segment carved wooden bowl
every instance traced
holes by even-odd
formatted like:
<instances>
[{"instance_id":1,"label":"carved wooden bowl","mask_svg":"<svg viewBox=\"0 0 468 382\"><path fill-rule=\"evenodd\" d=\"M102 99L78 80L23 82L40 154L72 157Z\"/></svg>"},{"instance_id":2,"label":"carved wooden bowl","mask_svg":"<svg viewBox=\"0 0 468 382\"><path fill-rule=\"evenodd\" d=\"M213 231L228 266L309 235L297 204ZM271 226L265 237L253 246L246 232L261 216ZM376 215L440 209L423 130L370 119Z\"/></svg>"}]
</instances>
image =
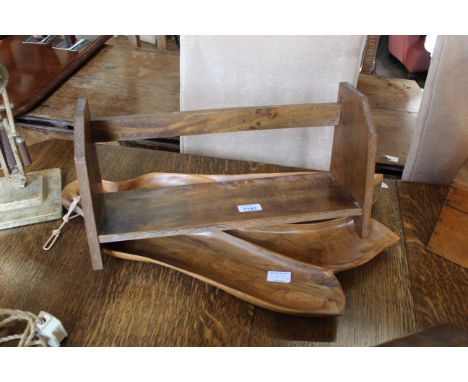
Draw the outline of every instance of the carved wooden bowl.
<instances>
[{"instance_id":1,"label":"carved wooden bowl","mask_svg":"<svg viewBox=\"0 0 468 382\"><path fill-rule=\"evenodd\" d=\"M330 316L343 314L345 302L343 291L334 273L351 269L366 263L400 238L379 222L372 220L370 236L365 240L356 235L353 218L340 218L316 223L289 224L241 229L222 232L210 232L121 242L105 245L105 252L121 259L147 262L164 266L179 271L217 287L243 300L264 308L283 313L305 316ZM152 173L122 182L103 181L104 192L113 192L138 189L151 189L182 186L189 184L278 176L280 174L206 175L163 173ZM79 195L79 183L75 181L66 186L62 194L63 205L68 208L75 196ZM380 184L381 178L376 176L376 185ZM82 215L80 205L76 211Z\"/></svg>"}]
</instances>

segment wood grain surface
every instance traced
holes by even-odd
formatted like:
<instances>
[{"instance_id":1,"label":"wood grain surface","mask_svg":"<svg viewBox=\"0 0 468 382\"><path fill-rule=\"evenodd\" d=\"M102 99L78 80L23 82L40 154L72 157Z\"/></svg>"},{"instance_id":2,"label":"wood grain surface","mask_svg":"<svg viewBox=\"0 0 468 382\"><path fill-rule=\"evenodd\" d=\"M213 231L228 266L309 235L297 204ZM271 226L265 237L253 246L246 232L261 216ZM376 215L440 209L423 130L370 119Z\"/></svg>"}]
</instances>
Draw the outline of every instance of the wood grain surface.
<instances>
[{"instance_id":1,"label":"wood grain surface","mask_svg":"<svg viewBox=\"0 0 468 382\"><path fill-rule=\"evenodd\" d=\"M133 47L141 47L141 40L139 35L129 35L128 38L128 43Z\"/></svg>"},{"instance_id":2,"label":"wood grain surface","mask_svg":"<svg viewBox=\"0 0 468 382\"><path fill-rule=\"evenodd\" d=\"M332 271L301 262L278 253L267 250L256 245L223 232L202 232L204 233L125 242L106 247L105 252L109 251L112 255L126 260L143 261L171 268L219 288L245 301L269 310L299 316L332 316L344 314L345 300L341 286ZM266 275L270 271L290 272L290 282L269 282Z\"/></svg>"},{"instance_id":3,"label":"wood grain surface","mask_svg":"<svg viewBox=\"0 0 468 382\"><path fill-rule=\"evenodd\" d=\"M157 190L135 190L103 194L103 215L99 237L101 243L185 234L215 230L223 230L258 226L321 220L341 217L362 215L362 210L351 196L336 181L329 173L318 173L314 174L286 176L191 185L165 188ZM263 210L243 213L239 213L237 206L259 204Z\"/></svg>"},{"instance_id":4,"label":"wood grain surface","mask_svg":"<svg viewBox=\"0 0 468 382\"><path fill-rule=\"evenodd\" d=\"M154 46L137 48L130 47L126 37L111 38L99 53L95 56L66 82L36 108L30 112L28 116L73 122L77 98L87 97L93 116L113 116L125 114L142 114L146 113L179 111L179 52L156 50Z\"/></svg>"},{"instance_id":5,"label":"wood grain surface","mask_svg":"<svg viewBox=\"0 0 468 382\"><path fill-rule=\"evenodd\" d=\"M376 135L366 98L348 83L340 83L338 104L318 104L239 108L182 113L124 116L90 121L86 98L78 99L74 128L75 134L75 157L93 269L102 269L101 250L99 244L130 240L138 240L179 235L262 226L314 221L353 216L358 236L365 239L370 235L376 146ZM177 135L196 134L304 126L316 126L329 125L332 121L337 124L335 130L330 174L321 172L307 174L195 184L159 189L139 189L102 194L102 185L93 140L100 141L162 137ZM241 206L259 206L257 211L240 211Z\"/></svg>"},{"instance_id":6,"label":"wood grain surface","mask_svg":"<svg viewBox=\"0 0 468 382\"><path fill-rule=\"evenodd\" d=\"M459 210L446 205L441 210L436 226L435 226L427 247L430 251L468 269L468 214Z\"/></svg>"},{"instance_id":7,"label":"wood grain surface","mask_svg":"<svg viewBox=\"0 0 468 382\"><path fill-rule=\"evenodd\" d=\"M348 83L340 83L338 101L341 105L341 113L339 125L335 126L330 171L344 189L350 193L362 209L362 215L355 219L358 234L363 238L367 238L370 232L370 224L372 205L373 184L377 143L377 137L367 101L365 96Z\"/></svg>"},{"instance_id":8,"label":"wood grain surface","mask_svg":"<svg viewBox=\"0 0 468 382\"><path fill-rule=\"evenodd\" d=\"M23 42L27 36L11 36L0 40L0 61L6 66L10 76L8 91L11 101L14 105L13 112L15 116L28 112L35 107L93 55L97 53L111 36L99 36L77 52L54 49L52 42L46 45L34 44L24 44Z\"/></svg>"},{"instance_id":9,"label":"wood grain surface","mask_svg":"<svg viewBox=\"0 0 468 382\"><path fill-rule=\"evenodd\" d=\"M398 240L398 236L376 221L372 219L370 237L366 240L360 239L356 232L352 218L342 218L323 222L294 225L288 224L230 231L225 233L213 232L122 242L104 248L105 253L126 260L147 262L175 269L223 290L245 301L273 311L302 316L332 316L344 313L344 296L338 281L329 273L351 269L369 261ZM234 175L202 175L153 172L124 182L103 181L103 187L106 192L137 190L166 190L170 188L175 191L183 185L190 184L223 183L235 180L264 179L272 179L285 173ZM285 284L271 284L266 281L266 273L272 269L290 273L292 282ZM65 206L70 206L73 200L79 193L78 181L67 184L62 194L62 200ZM180 206L170 206L174 214ZM77 212L83 215L84 211L78 207ZM223 210L216 207L217 215ZM119 211L127 219L128 215ZM299 173L290 173L291 177Z\"/></svg>"},{"instance_id":10,"label":"wood grain surface","mask_svg":"<svg viewBox=\"0 0 468 382\"><path fill-rule=\"evenodd\" d=\"M373 346L389 340L401 337L417 330L415 323L409 277L403 240L400 240L371 261L353 270L340 273L337 276L345 293L346 303L346 314L342 317L310 320L284 316L259 309L255 312L249 345L261 346ZM403 236L396 191L396 181L385 179L389 189L382 189L380 197L373 209L373 217L382 223L402 238Z\"/></svg>"},{"instance_id":11,"label":"wood grain surface","mask_svg":"<svg viewBox=\"0 0 468 382\"><path fill-rule=\"evenodd\" d=\"M382 109L372 109L371 113L373 117L378 137L378 145L376 162L380 164L394 165L402 168L406 162L407 157L414 134L416 130L418 113L414 113L405 111L394 111ZM394 163L387 159L386 154L398 158L398 162Z\"/></svg>"},{"instance_id":12,"label":"wood grain surface","mask_svg":"<svg viewBox=\"0 0 468 382\"><path fill-rule=\"evenodd\" d=\"M357 235L352 218L340 218L318 223L306 224L296 224L267 227L256 227L245 229L229 231L230 234L256 244L262 247L285 255L293 259L332 270L335 273L355 268L364 264L372 259L386 248L398 241L398 236L380 223L372 219L370 226L370 233L367 239L362 239Z\"/></svg>"},{"instance_id":13,"label":"wood grain surface","mask_svg":"<svg viewBox=\"0 0 468 382\"><path fill-rule=\"evenodd\" d=\"M383 225L375 220L371 220L371 234L368 239L364 240L357 235L352 218L339 218L317 223L287 224L228 231L229 234L243 239L267 249L287 256L295 260L322 267L338 272L351 269L369 261L377 255L384 249L398 241L399 237ZM120 182L102 181L104 192L111 192L141 189L158 189L183 185L230 181L244 179L267 178L289 175L307 174L307 172L225 175L162 173L154 172ZM62 203L68 210L73 201L80 193L79 183L77 179L64 187L62 194ZM381 188L382 177L377 174L374 179L374 204L378 199ZM83 216L82 206L79 202L74 211Z\"/></svg>"},{"instance_id":14,"label":"wood grain surface","mask_svg":"<svg viewBox=\"0 0 468 382\"><path fill-rule=\"evenodd\" d=\"M165 50L167 50L167 36L165 35L157 35L156 37L157 45L158 49Z\"/></svg>"},{"instance_id":15,"label":"wood grain surface","mask_svg":"<svg viewBox=\"0 0 468 382\"><path fill-rule=\"evenodd\" d=\"M366 44L364 50L361 71L363 73L371 75L375 73L375 63L380 37L379 35L368 35L367 37Z\"/></svg>"},{"instance_id":16,"label":"wood grain surface","mask_svg":"<svg viewBox=\"0 0 468 382\"><path fill-rule=\"evenodd\" d=\"M105 142L123 140L137 140L155 138L164 138L193 135L257 130L308 127L333 126L339 123L340 115L340 105L336 103L317 103L315 104L300 104L277 106L234 108L151 114L147 115L135 115L95 118L91 122L95 142Z\"/></svg>"},{"instance_id":17,"label":"wood grain surface","mask_svg":"<svg viewBox=\"0 0 468 382\"><path fill-rule=\"evenodd\" d=\"M414 333L408 336L385 343L379 346L392 347L419 347L423 346L438 347L468 347L468 331L451 325L440 325Z\"/></svg>"},{"instance_id":18,"label":"wood grain surface","mask_svg":"<svg viewBox=\"0 0 468 382\"><path fill-rule=\"evenodd\" d=\"M104 270L96 273L90 269L84 222L76 218L67 225L55 247L46 254L40 247L60 221L41 224L0 232L0 300L3 307L27 310L36 313L42 310L48 311L61 319L70 335L64 345L73 346L164 346L231 346L264 345L297 346L339 345L344 346L375 345L402 337L450 317L462 327L467 327L467 311L461 296L466 296L459 268L434 255L443 266L434 269L427 265L425 253L412 253L408 258L411 264L410 274L403 239L363 266L337 275L347 298L346 316L338 318L310 318L292 317L254 307L216 288L175 271L150 264L123 261L108 256L104 257ZM210 158L104 145L98 145L98 156L103 165L103 178L117 182L153 171L191 173L217 173L236 174L250 172L262 173L294 170L277 166ZM395 181L386 179L389 189L383 189L373 209L373 217L401 236L413 252L420 230L407 224L410 234L402 229ZM75 179L71 142L52 140L32 148L33 170L61 167L64 185ZM426 207L430 212L439 198L441 203L445 193L436 186L406 184L404 207L416 205L408 216L425 225ZM437 216L437 210L433 215L433 224ZM432 297L442 293L442 299Z\"/></svg>"},{"instance_id":19,"label":"wood grain surface","mask_svg":"<svg viewBox=\"0 0 468 382\"><path fill-rule=\"evenodd\" d=\"M444 206L442 208L427 247L431 251L468 269L468 158L451 183L449 189Z\"/></svg>"},{"instance_id":20,"label":"wood grain surface","mask_svg":"<svg viewBox=\"0 0 468 382\"><path fill-rule=\"evenodd\" d=\"M80 191L82 208L85 216L91 217L85 220L85 225L93 270L102 269L102 263L101 250L99 242L99 234L102 212L102 200L101 195L103 191L102 182L96 147L92 142L89 120L90 119L88 105L85 99L80 99L77 106L77 110L75 118L75 124L74 155L75 165L78 178L83 180L80 183Z\"/></svg>"},{"instance_id":21,"label":"wood grain surface","mask_svg":"<svg viewBox=\"0 0 468 382\"><path fill-rule=\"evenodd\" d=\"M268 178L282 176L286 176L310 174L318 171L309 170L305 171L278 173L266 173L262 174L256 173L231 175L227 174L185 174L169 172L160 173L156 172L149 173L119 182L115 182L103 180L102 184L104 192L111 192L126 191L134 189L157 189L166 187L215 182L223 182L228 181L261 178ZM74 198L79 195L79 182L77 180L64 186L62 193L62 203L68 209ZM383 174L374 174L374 188L373 203L377 202L382 186L383 178ZM79 203L74 209L83 216L83 213Z\"/></svg>"},{"instance_id":22,"label":"wood grain surface","mask_svg":"<svg viewBox=\"0 0 468 382\"><path fill-rule=\"evenodd\" d=\"M418 113L422 99L422 91L418 84L412 80L397 78L383 78L371 75L361 74L357 85L358 90L367 96L374 119L376 129L379 137L377 159L376 163L403 167L406 161L411 141L416 130ZM392 162L387 159L386 155L397 157L399 159L397 163Z\"/></svg>"},{"instance_id":23,"label":"wood grain surface","mask_svg":"<svg viewBox=\"0 0 468 382\"><path fill-rule=\"evenodd\" d=\"M365 74L360 74L357 88L368 97L371 108L381 110L402 111L418 113L422 99L422 91L416 81L402 78L386 78Z\"/></svg>"},{"instance_id":24,"label":"wood grain surface","mask_svg":"<svg viewBox=\"0 0 468 382\"><path fill-rule=\"evenodd\" d=\"M427 185L405 182L400 182L398 186L398 192L402 218L404 226L408 265L411 271L410 276L417 323L418 327L423 328L445 324L451 324L468 330L468 270L464 268L430 252L426 247L435 225L440 210L444 202L447 191L446 187L432 187Z\"/></svg>"}]
</instances>

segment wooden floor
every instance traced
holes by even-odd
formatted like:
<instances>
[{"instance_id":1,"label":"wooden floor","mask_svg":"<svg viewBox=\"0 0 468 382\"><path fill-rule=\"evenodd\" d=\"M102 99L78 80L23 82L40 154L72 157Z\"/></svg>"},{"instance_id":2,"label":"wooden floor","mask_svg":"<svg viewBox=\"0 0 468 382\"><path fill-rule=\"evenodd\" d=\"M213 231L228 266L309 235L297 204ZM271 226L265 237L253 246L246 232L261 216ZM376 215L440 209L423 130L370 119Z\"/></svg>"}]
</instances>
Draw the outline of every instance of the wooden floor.
<instances>
[{"instance_id":1,"label":"wooden floor","mask_svg":"<svg viewBox=\"0 0 468 382\"><path fill-rule=\"evenodd\" d=\"M92 115L96 117L128 114L179 111L179 51L161 51L146 43L142 48L132 48L125 37L112 38L101 51L37 108L28 113L28 129L19 128L29 144L51 138L60 138L71 139L71 129L67 135L62 128L55 132L49 128L44 133L44 125L50 125L50 119L59 125L71 126L77 97L87 97ZM389 79L366 75L361 75L357 87L368 96L379 138L377 162L384 165L396 165L384 156L389 155L399 158L398 166L403 167L416 126L416 119L423 93L415 81L404 79ZM33 129L38 120L42 127ZM176 49L175 43L171 42L170 49Z\"/></svg>"},{"instance_id":2,"label":"wooden floor","mask_svg":"<svg viewBox=\"0 0 468 382\"><path fill-rule=\"evenodd\" d=\"M340 346L377 345L435 325L447 323L468 329L467 282L468 271L425 250L425 244L435 223L446 189L439 187L386 180L390 188L382 189L380 198L374 207L373 217L400 235L401 240L364 266L337 275L346 294L346 309L344 317L320 319L293 317L271 312L243 302L220 290L172 270L149 264L128 262L108 257L104 258L104 271L91 271L83 221L79 217L68 224L55 247L49 252L42 251L41 247L53 228L57 228L59 221L0 231L0 306L37 312L47 310L62 320L69 334L65 344L69 346L174 346ZM98 145L103 179L122 180L153 171L235 174L249 172L268 172L289 170L276 166L209 158L106 145ZM64 185L76 178L70 141L52 140L31 148L34 164L32 170L61 166Z\"/></svg>"},{"instance_id":3,"label":"wooden floor","mask_svg":"<svg viewBox=\"0 0 468 382\"><path fill-rule=\"evenodd\" d=\"M417 119L422 98L422 91L418 84L412 80L397 78L383 78L371 75L361 74L357 86L360 91L367 96L378 134L378 144L377 163L387 165L395 165L403 167L405 163L413 136L416 130ZM385 156L387 155L398 158L398 162L394 163Z\"/></svg>"}]
</instances>

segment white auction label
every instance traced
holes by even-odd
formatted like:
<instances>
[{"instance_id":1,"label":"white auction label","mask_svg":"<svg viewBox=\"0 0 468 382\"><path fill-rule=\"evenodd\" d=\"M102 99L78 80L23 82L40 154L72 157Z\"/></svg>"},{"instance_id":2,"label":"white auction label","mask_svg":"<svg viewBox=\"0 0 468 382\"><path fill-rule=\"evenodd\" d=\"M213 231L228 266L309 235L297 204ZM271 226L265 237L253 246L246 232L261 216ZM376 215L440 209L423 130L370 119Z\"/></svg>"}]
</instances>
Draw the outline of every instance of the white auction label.
<instances>
[{"instance_id":1,"label":"white auction label","mask_svg":"<svg viewBox=\"0 0 468 382\"><path fill-rule=\"evenodd\" d=\"M399 158L394 156L389 155L385 155L385 157L387 160L388 161L397 163L399 162Z\"/></svg>"},{"instance_id":2,"label":"white auction label","mask_svg":"<svg viewBox=\"0 0 468 382\"><path fill-rule=\"evenodd\" d=\"M249 204L245 205L238 205L237 207L239 212L247 212L262 211L262 208L260 204Z\"/></svg>"},{"instance_id":3,"label":"white auction label","mask_svg":"<svg viewBox=\"0 0 468 382\"><path fill-rule=\"evenodd\" d=\"M290 283L291 281L291 272L277 271L268 271L267 274L267 281L270 282L286 283Z\"/></svg>"}]
</instances>

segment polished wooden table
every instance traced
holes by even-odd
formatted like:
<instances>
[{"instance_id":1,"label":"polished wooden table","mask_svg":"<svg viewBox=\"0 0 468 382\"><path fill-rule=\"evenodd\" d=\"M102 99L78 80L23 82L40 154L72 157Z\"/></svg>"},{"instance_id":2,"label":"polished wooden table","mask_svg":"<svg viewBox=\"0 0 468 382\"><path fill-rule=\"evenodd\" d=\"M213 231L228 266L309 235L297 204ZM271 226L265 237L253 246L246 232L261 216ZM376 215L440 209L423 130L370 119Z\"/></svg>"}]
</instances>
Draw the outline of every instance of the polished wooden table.
<instances>
[{"instance_id":1,"label":"polished wooden table","mask_svg":"<svg viewBox=\"0 0 468 382\"><path fill-rule=\"evenodd\" d=\"M47 97L75 71L101 49L104 44L111 36L96 36L85 46L75 52L52 48L61 40L58 36L48 44L25 44L24 41L27 36L10 36L0 40L0 61L8 70L10 78L7 89L10 101L14 106L13 112L15 116L28 112Z\"/></svg>"},{"instance_id":2,"label":"polished wooden table","mask_svg":"<svg viewBox=\"0 0 468 382\"><path fill-rule=\"evenodd\" d=\"M17 119L17 128L25 138L27 143L31 144L52 138L73 139L73 121L77 98L86 97L90 105L90 109L94 116L104 116L145 113L179 111L179 51L156 49L145 44L140 48L131 47L128 43L127 38L121 37L109 39L103 49L49 97L34 109ZM171 49L177 48L171 45Z\"/></svg>"},{"instance_id":3,"label":"polished wooden table","mask_svg":"<svg viewBox=\"0 0 468 382\"><path fill-rule=\"evenodd\" d=\"M138 48L129 46L126 38L119 37L108 40L100 52L49 97L28 114L28 117L72 122L75 110L76 102L79 97L86 97L89 102L91 113L96 116L106 116L157 112L179 111L180 78L179 69L179 51L162 50L145 46Z\"/></svg>"},{"instance_id":4,"label":"polished wooden table","mask_svg":"<svg viewBox=\"0 0 468 382\"><path fill-rule=\"evenodd\" d=\"M336 318L305 318L288 316L255 307L202 282L171 270L149 264L128 262L109 257L104 258L104 271L91 271L83 222L80 218L70 221L53 250L44 253L41 247L53 229L60 225L59 221L0 231L0 306L34 312L48 311L62 320L69 334L65 346L170 346L175 345L214 346L328 346L377 345L435 325L448 323L468 329L467 270L428 252L425 248L446 192L445 188L386 180L390 188L383 190L372 215L401 236L401 240L364 266L337 275L346 294L346 315ZM268 172L288 170L277 166L177 154L109 145L99 145L99 154L104 179L121 180L152 171L195 173L223 173ZM72 141L50 140L31 147L34 164L30 170L61 167L64 185L75 179Z\"/></svg>"}]
</instances>

